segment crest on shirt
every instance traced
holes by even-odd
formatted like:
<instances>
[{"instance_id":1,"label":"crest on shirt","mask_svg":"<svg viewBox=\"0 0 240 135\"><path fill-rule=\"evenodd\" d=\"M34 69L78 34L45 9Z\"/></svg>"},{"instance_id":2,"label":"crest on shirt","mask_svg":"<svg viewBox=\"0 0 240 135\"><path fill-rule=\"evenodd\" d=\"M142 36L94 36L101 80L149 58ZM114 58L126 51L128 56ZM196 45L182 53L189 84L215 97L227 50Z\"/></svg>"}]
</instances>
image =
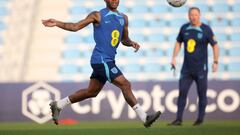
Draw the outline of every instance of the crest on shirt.
<instances>
[{"instance_id":1,"label":"crest on shirt","mask_svg":"<svg viewBox=\"0 0 240 135\"><path fill-rule=\"evenodd\" d=\"M124 24L124 19L119 19L119 23L121 24L122 27Z\"/></svg>"},{"instance_id":2,"label":"crest on shirt","mask_svg":"<svg viewBox=\"0 0 240 135\"><path fill-rule=\"evenodd\" d=\"M198 33L198 36L197 34L198 39L202 39L203 35L202 33Z\"/></svg>"},{"instance_id":3,"label":"crest on shirt","mask_svg":"<svg viewBox=\"0 0 240 135\"><path fill-rule=\"evenodd\" d=\"M118 73L118 69L115 67L114 66L111 70L112 73L117 74Z\"/></svg>"}]
</instances>

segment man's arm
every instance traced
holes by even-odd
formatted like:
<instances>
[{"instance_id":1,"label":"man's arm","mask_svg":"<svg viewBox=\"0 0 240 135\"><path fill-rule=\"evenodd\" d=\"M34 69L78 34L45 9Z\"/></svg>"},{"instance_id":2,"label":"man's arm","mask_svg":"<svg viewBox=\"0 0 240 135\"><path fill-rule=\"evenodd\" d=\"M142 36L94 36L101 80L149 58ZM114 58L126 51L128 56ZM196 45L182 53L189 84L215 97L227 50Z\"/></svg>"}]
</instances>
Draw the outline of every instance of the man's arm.
<instances>
[{"instance_id":1,"label":"man's arm","mask_svg":"<svg viewBox=\"0 0 240 135\"><path fill-rule=\"evenodd\" d=\"M181 48L181 43L177 42L176 41L175 46L173 52L171 66L172 64L175 68L176 66L176 58Z\"/></svg>"},{"instance_id":2,"label":"man's arm","mask_svg":"<svg viewBox=\"0 0 240 135\"><path fill-rule=\"evenodd\" d=\"M97 11L90 13L86 18L76 23L67 23L63 22L53 19L42 20L43 25L47 27L54 27L56 26L65 30L72 31L77 31L85 27L91 23L98 24L100 21L100 16L99 12L95 12Z\"/></svg>"},{"instance_id":3,"label":"man's arm","mask_svg":"<svg viewBox=\"0 0 240 135\"><path fill-rule=\"evenodd\" d=\"M128 18L125 14L124 16L125 20L125 24L123 32L123 36L122 37L121 42L123 45L135 48L135 52L137 52L139 50L140 46L139 44L133 41L129 38L128 27Z\"/></svg>"},{"instance_id":4,"label":"man's arm","mask_svg":"<svg viewBox=\"0 0 240 135\"><path fill-rule=\"evenodd\" d=\"M216 44L212 46L213 50L213 59L214 61L212 67L212 71L215 72L218 70L218 64L219 52L219 48L217 44Z\"/></svg>"},{"instance_id":5,"label":"man's arm","mask_svg":"<svg viewBox=\"0 0 240 135\"><path fill-rule=\"evenodd\" d=\"M219 52L219 48L214 34L211 28L209 26L208 35L208 41L211 45L213 50L213 58L212 71L215 72L218 70L218 62Z\"/></svg>"}]
</instances>

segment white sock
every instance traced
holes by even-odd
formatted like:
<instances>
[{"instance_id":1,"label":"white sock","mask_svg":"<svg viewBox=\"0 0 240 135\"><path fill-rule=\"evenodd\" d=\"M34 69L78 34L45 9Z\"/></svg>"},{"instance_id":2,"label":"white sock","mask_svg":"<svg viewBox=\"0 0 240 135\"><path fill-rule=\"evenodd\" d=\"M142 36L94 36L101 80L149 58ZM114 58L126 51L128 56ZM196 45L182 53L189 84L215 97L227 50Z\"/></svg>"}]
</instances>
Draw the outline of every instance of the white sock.
<instances>
[{"instance_id":1,"label":"white sock","mask_svg":"<svg viewBox=\"0 0 240 135\"><path fill-rule=\"evenodd\" d=\"M144 122L146 121L147 114L142 110L141 106L137 103L136 105L132 107L133 109L137 114L140 119Z\"/></svg>"},{"instance_id":2,"label":"white sock","mask_svg":"<svg viewBox=\"0 0 240 135\"><path fill-rule=\"evenodd\" d=\"M68 105L71 104L71 100L70 102L69 97L66 97L58 101L57 102L57 107L61 109L62 109Z\"/></svg>"}]
</instances>

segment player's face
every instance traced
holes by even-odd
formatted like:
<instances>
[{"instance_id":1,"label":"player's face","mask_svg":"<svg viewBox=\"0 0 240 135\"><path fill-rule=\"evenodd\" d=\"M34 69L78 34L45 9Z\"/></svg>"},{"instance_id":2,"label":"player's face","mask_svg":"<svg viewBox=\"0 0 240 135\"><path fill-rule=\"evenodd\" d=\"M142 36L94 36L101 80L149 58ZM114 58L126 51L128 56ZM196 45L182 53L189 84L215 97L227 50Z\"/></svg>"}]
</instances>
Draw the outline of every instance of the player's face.
<instances>
[{"instance_id":1,"label":"player's face","mask_svg":"<svg viewBox=\"0 0 240 135\"><path fill-rule=\"evenodd\" d=\"M119 4L119 0L105 0L107 7L111 10L116 10Z\"/></svg>"},{"instance_id":2,"label":"player's face","mask_svg":"<svg viewBox=\"0 0 240 135\"><path fill-rule=\"evenodd\" d=\"M190 11L189 14L189 19L191 24L195 26L200 24L200 14L198 10L194 9Z\"/></svg>"}]
</instances>

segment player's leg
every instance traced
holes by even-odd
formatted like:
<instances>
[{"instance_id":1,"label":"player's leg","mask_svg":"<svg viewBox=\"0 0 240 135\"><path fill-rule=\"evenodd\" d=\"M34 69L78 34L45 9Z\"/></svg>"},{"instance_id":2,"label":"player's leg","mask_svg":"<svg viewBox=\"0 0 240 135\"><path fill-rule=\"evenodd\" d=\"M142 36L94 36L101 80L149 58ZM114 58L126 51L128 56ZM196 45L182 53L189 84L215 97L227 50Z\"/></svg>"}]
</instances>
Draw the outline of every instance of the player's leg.
<instances>
[{"instance_id":1,"label":"player's leg","mask_svg":"<svg viewBox=\"0 0 240 135\"><path fill-rule=\"evenodd\" d=\"M92 65L91 65L93 69L93 72L90 78L91 78L88 88L82 89L74 93L73 94L58 101L54 101L50 103L50 108L52 112L52 116L55 123L56 124L58 124L58 120L61 110L68 105L74 103L81 101L85 99L97 96L97 95L100 91L104 85L106 81L106 77L105 79L101 74L103 69L104 72L103 64L94 64Z\"/></svg>"},{"instance_id":2,"label":"player's leg","mask_svg":"<svg viewBox=\"0 0 240 135\"><path fill-rule=\"evenodd\" d=\"M207 90L207 86L208 88L207 83L208 83L207 78L207 72L202 72L200 73L199 73L196 79L197 89L198 94L199 98L199 108L198 117L194 124L195 125L199 125L203 123L204 118L205 114L205 110L207 103L207 95L206 97Z\"/></svg>"},{"instance_id":3,"label":"player's leg","mask_svg":"<svg viewBox=\"0 0 240 135\"><path fill-rule=\"evenodd\" d=\"M144 112L139 104L138 104L136 99L132 91L131 87L131 83L122 75L121 75L114 79L114 81L112 83L121 89L121 90L126 101L133 109L137 114L140 119L144 122L144 126L146 127L150 127L154 121L156 121L159 117L161 113L160 111L159 111L152 115L148 115Z\"/></svg>"},{"instance_id":4,"label":"player's leg","mask_svg":"<svg viewBox=\"0 0 240 135\"><path fill-rule=\"evenodd\" d=\"M181 76L179 82L179 94L177 102L177 116L176 120L175 120L171 123L168 125L181 125L182 121L182 118L183 114L186 104L187 95L190 87L193 81L193 77L189 74L181 74Z\"/></svg>"},{"instance_id":5,"label":"player's leg","mask_svg":"<svg viewBox=\"0 0 240 135\"><path fill-rule=\"evenodd\" d=\"M68 105L78 102L91 97L96 97L97 95L101 90L104 85L104 83L101 83L99 80L95 79L91 79L89 84L88 88L82 89L74 93L73 94L58 101L54 101L50 103L50 108L52 112L52 117L55 124L58 124L59 115L60 115L62 109Z\"/></svg>"},{"instance_id":6,"label":"player's leg","mask_svg":"<svg viewBox=\"0 0 240 135\"><path fill-rule=\"evenodd\" d=\"M186 105L186 101L189 89L193 81L193 79L191 75L184 75L180 78L179 85L179 95L177 103L178 106L177 117L178 120L182 120L183 113Z\"/></svg>"},{"instance_id":7,"label":"player's leg","mask_svg":"<svg viewBox=\"0 0 240 135\"><path fill-rule=\"evenodd\" d=\"M129 81L122 75L120 76L119 76L115 79L114 79L112 83L118 87L120 88L127 103L132 107L134 107L137 103L137 101L131 89L131 85Z\"/></svg>"},{"instance_id":8,"label":"player's leg","mask_svg":"<svg viewBox=\"0 0 240 135\"><path fill-rule=\"evenodd\" d=\"M115 64L114 62L110 62L106 65L110 68L106 68L108 69L112 69L109 72L109 80L116 86L120 88L126 101L133 109L137 114L142 121L145 122L146 120L147 115L142 109L140 105L138 104L136 99L131 89L131 85L129 81L125 78L120 70Z\"/></svg>"},{"instance_id":9,"label":"player's leg","mask_svg":"<svg viewBox=\"0 0 240 135\"><path fill-rule=\"evenodd\" d=\"M111 62L104 63L105 72L105 76L109 82L113 83L115 85L120 88L126 101L133 109L137 114L142 121L144 122L144 126L146 127L150 127L153 122L159 117L161 113L160 111L153 115L151 115L147 116L147 115L142 109L140 105L138 104L136 99L132 91L130 82L125 78L119 68L115 65L115 61L111 61Z\"/></svg>"}]
</instances>

